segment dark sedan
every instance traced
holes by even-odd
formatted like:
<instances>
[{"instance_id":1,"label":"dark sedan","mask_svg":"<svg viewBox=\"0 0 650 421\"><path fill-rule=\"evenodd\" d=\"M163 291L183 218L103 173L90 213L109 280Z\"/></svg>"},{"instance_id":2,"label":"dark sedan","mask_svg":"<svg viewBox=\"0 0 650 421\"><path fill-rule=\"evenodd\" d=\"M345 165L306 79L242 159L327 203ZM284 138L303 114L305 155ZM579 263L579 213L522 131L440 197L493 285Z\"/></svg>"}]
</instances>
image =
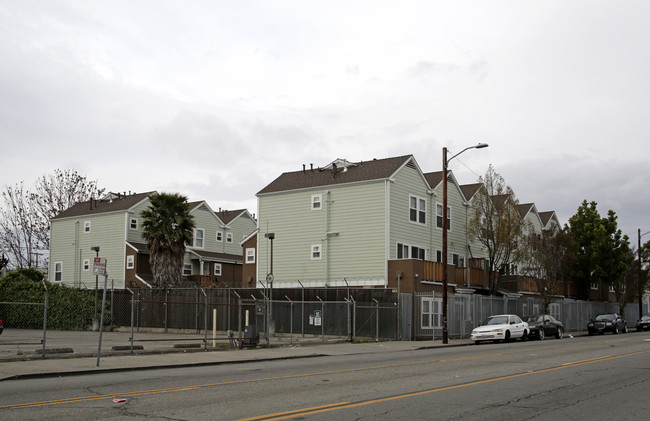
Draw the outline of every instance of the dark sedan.
<instances>
[{"instance_id":1,"label":"dark sedan","mask_svg":"<svg viewBox=\"0 0 650 421\"><path fill-rule=\"evenodd\" d=\"M536 338L543 341L546 336L553 336L558 339L562 339L564 330L562 323L550 315L546 314L531 315L526 319L529 326L529 338Z\"/></svg>"},{"instance_id":2,"label":"dark sedan","mask_svg":"<svg viewBox=\"0 0 650 421\"><path fill-rule=\"evenodd\" d=\"M600 314L590 321L587 327L589 336L598 333L603 334L606 332L611 332L615 334L620 332L627 333L627 326L626 322L622 317L615 313L611 313L607 314Z\"/></svg>"},{"instance_id":3,"label":"dark sedan","mask_svg":"<svg viewBox=\"0 0 650 421\"><path fill-rule=\"evenodd\" d=\"M639 320L637 321L636 326L636 330L639 331L646 330L650 330L650 316L644 316Z\"/></svg>"}]
</instances>

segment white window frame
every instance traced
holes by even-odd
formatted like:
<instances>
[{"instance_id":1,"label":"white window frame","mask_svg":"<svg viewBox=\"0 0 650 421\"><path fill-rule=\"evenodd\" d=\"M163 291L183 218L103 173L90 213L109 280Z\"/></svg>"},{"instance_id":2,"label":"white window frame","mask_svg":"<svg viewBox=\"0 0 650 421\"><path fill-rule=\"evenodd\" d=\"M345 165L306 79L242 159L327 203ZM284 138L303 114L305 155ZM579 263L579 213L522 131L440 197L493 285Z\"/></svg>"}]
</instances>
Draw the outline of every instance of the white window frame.
<instances>
[{"instance_id":1,"label":"white window frame","mask_svg":"<svg viewBox=\"0 0 650 421\"><path fill-rule=\"evenodd\" d=\"M322 258L322 248L321 244L312 244L311 247L311 260L321 260Z\"/></svg>"},{"instance_id":2,"label":"white window frame","mask_svg":"<svg viewBox=\"0 0 650 421\"><path fill-rule=\"evenodd\" d=\"M413 259L424 260L427 258L428 250L427 248L415 245L399 242L396 245L397 249L396 250L396 258L401 260L404 259ZM413 249L415 248L418 252L418 256L414 256ZM419 252L421 251L424 253L424 257L420 257ZM400 258L400 250L402 255Z\"/></svg>"},{"instance_id":3,"label":"white window frame","mask_svg":"<svg viewBox=\"0 0 650 421\"><path fill-rule=\"evenodd\" d=\"M205 244L205 230L202 228L194 228L193 237L193 247L203 249ZM198 238L197 233L201 231L201 235L200 239ZM198 245L198 241L196 240L200 240L200 245Z\"/></svg>"},{"instance_id":4,"label":"white window frame","mask_svg":"<svg viewBox=\"0 0 650 421\"><path fill-rule=\"evenodd\" d=\"M91 221L84 221L84 233L90 233L91 231Z\"/></svg>"},{"instance_id":5,"label":"white window frame","mask_svg":"<svg viewBox=\"0 0 650 421\"><path fill-rule=\"evenodd\" d=\"M233 243L233 234L232 232L228 232L227 234L226 232L226 243L230 243L229 244Z\"/></svg>"},{"instance_id":6,"label":"white window frame","mask_svg":"<svg viewBox=\"0 0 650 421\"><path fill-rule=\"evenodd\" d=\"M465 255L460 254L456 253L452 253L452 264L458 268L464 268L466 267L465 262Z\"/></svg>"},{"instance_id":7,"label":"white window frame","mask_svg":"<svg viewBox=\"0 0 650 421\"><path fill-rule=\"evenodd\" d=\"M214 263L214 275L217 276L221 276L222 274L222 264L220 263Z\"/></svg>"},{"instance_id":8,"label":"white window frame","mask_svg":"<svg viewBox=\"0 0 650 421\"><path fill-rule=\"evenodd\" d=\"M223 242L223 231L217 230L216 233L216 241L220 243Z\"/></svg>"},{"instance_id":9,"label":"white window frame","mask_svg":"<svg viewBox=\"0 0 650 421\"><path fill-rule=\"evenodd\" d=\"M138 230L139 225L139 221L138 218L132 217L131 217L129 221L129 228L132 230Z\"/></svg>"},{"instance_id":10,"label":"white window frame","mask_svg":"<svg viewBox=\"0 0 650 421\"><path fill-rule=\"evenodd\" d=\"M183 275L189 276L187 275L192 275L192 264L190 263L184 263L183 266Z\"/></svg>"},{"instance_id":11,"label":"white window frame","mask_svg":"<svg viewBox=\"0 0 650 421\"><path fill-rule=\"evenodd\" d=\"M436 205L436 228L442 230L442 217L443 219L442 211L443 207L442 203L437 202ZM447 229L449 233L451 231L452 223L452 214L451 207L447 205ZM440 223L439 224L438 219L440 219Z\"/></svg>"},{"instance_id":12,"label":"white window frame","mask_svg":"<svg viewBox=\"0 0 650 421\"><path fill-rule=\"evenodd\" d=\"M62 273L63 269L62 268L63 262L59 261L54 263L54 282L62 282Z\"/></svg>"},{"instance_id":13,"label":"white window frame","mask_svg":"<svg viewBox=\"0 0 650 421\"><path fill-rule=\"evenodd\" d=\"M410 194L409 197L409 222L417 224L426 226L427 218L427 199L416 195ZM412 212L415 211L415 219L413 219ZM412 202L415 200L415 207Z\"/></svg>"},{"instance_id":14,"label":"white window frame","mask_svg":"<svg viewBox=\"0 0 650 421\"><path fill-rule=\"evenodd\" d=\"M84 259L83 261L82 268L83 266L83 271L86 272L90 271L90 260L88 259Z\"/></svg>"},{"instance_id":15,"label":"white window frame","mask_svg":"<svg viewBox=\"0 0 650 421\"><path fill-rule=\"evenodd\" d=\"M256 260L256 249L254 248L246 248L246 263L249 264L254 264Z\"/></svg>"},{"instance_id":16,"label":"white window frame","mask_svg":"<svg viewBox=\"0 0 650 421\"><path fill-rule=\"evenodd\" d=\"M134 269L135 265L135 262L134 255L127 255L126 264L126 269Z\"/></svg>"},{"instance_id":17,"label":"white window frame","mask_svg":"<svg viewBox=\"0 0 650 421\"><path fill-rule=\"evenodd\" d=\"M609 284L609 292L610 292L614 293L615 291L614 285L613 284Z\"/></svg>"},{"instance_id":18,"label":"white window frame","mask_svg":"<svg viewBox=\"0 0 650 421\"><path fill-rule=\"evenodd\" d=\"M561 317L561 307L560 303L553 303L549 304L549 312L552 317L559 320Z\"/></svg>"},{"instance_id":19,"label":"white window frame","mask_svg":"<svg viewBox=\"0 0 650 421\"><path fill-rule=\"evenodd\" d=\"M202 271L201 275L208 276L210 272L209 263L207 262L202 262L201 268L202 266ZM216 264L215 265L216 267Z\"/></svg>"},{"instance_id":20,"label":"white window frame","mask_svg":"<svg viewBox=\"0 0 650 421\"><path fill-rule=\"evenodd\" d=\"M311 210L321 210L323 206L322 205L322 194L313 194L315 195L311 195Z\"/></svg>"},{"instance_id":21,"label":"white window frame","mask_svg":"<svg viewBox=\"0 0 650 421\"><path fill-rule=\"evenodd\" d=\"M427 296L421 297L420 322L420 327L425 330L429 330L437 328L441 328L442 308L442 298Z\"/></svg>"},{"instance_id":22,"label":"white window frame","mask_svg":"<svg viewBox=\"0 0 650 421\"><path fill-rule=\"evenodd\" d=\"M596 282L590 282L590 289L593 290L598 290L598 283Z\"/></svg>"}]
</instances>

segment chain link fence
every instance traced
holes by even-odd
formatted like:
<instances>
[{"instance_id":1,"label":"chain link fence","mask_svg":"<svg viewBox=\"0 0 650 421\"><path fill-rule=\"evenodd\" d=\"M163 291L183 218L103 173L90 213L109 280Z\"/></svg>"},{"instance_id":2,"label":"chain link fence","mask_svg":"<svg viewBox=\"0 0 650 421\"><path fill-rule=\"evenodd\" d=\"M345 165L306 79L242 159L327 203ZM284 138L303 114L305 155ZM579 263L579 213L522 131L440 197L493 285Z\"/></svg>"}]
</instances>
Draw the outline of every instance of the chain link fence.
<instances>
[{"instance_id":1,"label":"chain link fence","mask_svg":"<svg viewBox=\"0 0 650 421\"><path fill-rule=\"evenodd\" d=\"M0 336L0 360L79 356L100 356L120 355L137 352L185 352L192 349L207 351L225 350L248 346L266 346L297 343L384 340L434 340L442 337L441 314L442 295L433 293L399 294L390 289L323 288L319 289L277 289L272 292L264 289L209 288L113 290L102 291L74 290L68 289L63 293L51 284L34 283L27 291L0 291L0 318L4 325L4 331ZM450 338L464 338L489 315L504 313L517 314L523 317L541 311L542 302L534 298L517 298L463 294L448 294L448 332ZM551 304L551 313L563 322L566 332L584 330L590 318L599 313L618 312L618 304L564 300ZM627 314L636 314L637 304L630 304L626 309ZM627 325L633 324L634 317L629 317Z\"/></svg>"}]
</instances>

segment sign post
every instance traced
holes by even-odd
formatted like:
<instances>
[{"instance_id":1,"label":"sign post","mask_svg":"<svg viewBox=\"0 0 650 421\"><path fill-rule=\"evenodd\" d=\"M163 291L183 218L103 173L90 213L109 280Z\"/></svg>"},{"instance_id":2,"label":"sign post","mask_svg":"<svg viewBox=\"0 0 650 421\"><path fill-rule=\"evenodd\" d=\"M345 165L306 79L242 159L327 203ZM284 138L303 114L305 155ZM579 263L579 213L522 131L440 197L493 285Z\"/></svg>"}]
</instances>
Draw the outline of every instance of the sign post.
<instances>
[{"instance_id":1,"label":"sign post","mask_svg":"<svg viewBox=\"0 0 650 421\"><path fill-rule=\"evenodd\" d=\"M95 276L103 275L105 279L104 283L102 303L101 310L101 315L99 325L99 336L97 357L97 361L96 365L99 366L100 362L101 350L104 316L106 300L106 295L107 281L108 275L106 271L106 258L94 257L94 266L93 271Z\"/></svg>"}]
</instances>

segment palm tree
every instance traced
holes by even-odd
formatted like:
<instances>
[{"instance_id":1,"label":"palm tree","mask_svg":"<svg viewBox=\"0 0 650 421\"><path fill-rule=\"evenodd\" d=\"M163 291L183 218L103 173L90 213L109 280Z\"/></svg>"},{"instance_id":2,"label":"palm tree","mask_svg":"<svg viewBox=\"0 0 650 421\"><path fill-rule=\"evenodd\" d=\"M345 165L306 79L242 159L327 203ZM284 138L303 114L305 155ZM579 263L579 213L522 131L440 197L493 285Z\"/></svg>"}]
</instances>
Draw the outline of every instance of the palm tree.
<instances>
[{"instance_id":1,"label":"palm tree","mask_svg":"<svg viewBox=\"0 0 650 421\"><path fill-rule=\"evenodd\" d=\"M147 244L150 255L150 262L153 275L153 287L166 287L179 285L181 281L186 243L190 243L193 236L194 223L186 197L176 193L172 194L166 193L155 193L149 196L150 206L142 212L143 224L143 237Z\"/></svg>"}]
</instances>

